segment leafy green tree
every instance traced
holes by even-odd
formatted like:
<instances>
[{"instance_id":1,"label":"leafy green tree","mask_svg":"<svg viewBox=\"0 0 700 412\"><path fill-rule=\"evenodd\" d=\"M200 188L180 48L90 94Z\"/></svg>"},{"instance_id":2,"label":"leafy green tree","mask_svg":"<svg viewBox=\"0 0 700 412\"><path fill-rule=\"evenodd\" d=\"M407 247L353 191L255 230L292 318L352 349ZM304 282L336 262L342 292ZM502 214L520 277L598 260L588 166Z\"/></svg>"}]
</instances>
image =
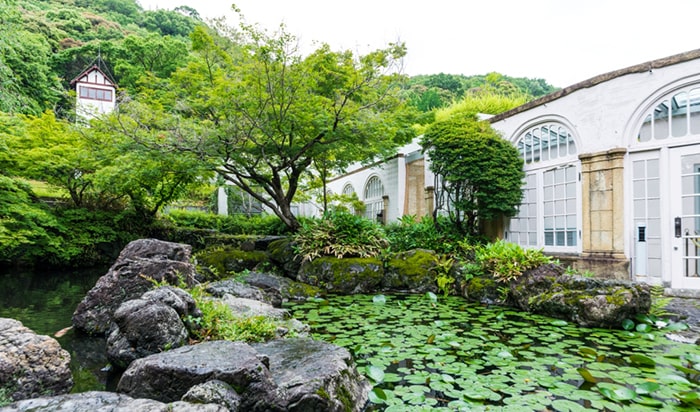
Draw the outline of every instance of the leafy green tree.
<instances>
[{"instance_id":1,"label":"leafy green tree","mask_svg":"<svg viewBox=\"0 0 700 412\"><path fill-rule=\"evenodd\" d=\"M174 75L170 89L176 92L168 102L159 101L178 129L164 130L169 144L182 150L194 152L212 165L221 176L246 192L273 211L289 228L296 230L300 224L291 209L301 182L308 178L314 159L331 153L340 165L352 160L362 160L406 142L411 135L401 112L402 102L398 96L403 76L395 73L396 62L405 55L405 47L400 43L359 57L348 51L334 52L325 44L304 58L296 49L296 39L283 31L270 35L249 26L242 26L241 48L237 49L197 27L193 33L193 43L198 59ZM150 132L156 128L167 126L165 121L158 124L139 121L139 125Z\"/></svg>"},{"instance_id":2,"label":"leafy green tree","mask_svg":"<svg viewBox=\"0 0 700 412\"><path fill-rule=\"evenodd\" d=\"M92 176L99 163L92 148L88 147L80 134L68 122L57 119L52 112L48 112L41 116L28 116L21 118L4 118L4 122L0 119L0 124L4 124L4 135L8 142L15 164L13 171L16 176L43 181L66 190L75 206L85 206L96 189L93 185Z\"/></svg>"},{"instance_id":3,"label":"leafy green tree","mask_svg":"<svg viewBox=\"0 0 700 412\"><path fill-rule=\"evenodd\" d=\"M196 22L192 14L187 15L186 13L197 12L190 8L184 8L180 7L181 12L162 9L151 11L145 11L143 14L142 26L153 32L161 34L163 36L176 36L187 37L193 29Z\"/></svg>"},{"instance_id":4,"label":"leafy green tree","mask_svg":"<svg viewBox=\"0 0 700 412\"><path fill-rule=\"evenodd\" d=\"M60 239L54 235L59 225L55 218L43 207L34 201L31 189L28 185L17 180L0 174L0 262L8 262L20 259L31 261L39 254L48 251L56 252L60 244Z\"/></svg>"},{"instance_id":5,"label":"leafy green tree","mask_svg":"<svg viewBox=\"0 0 700 412\"><path fill-rule=\"evenodd\" d=\"M465 234L477 236L480 232L480 224L501 216L513 216L522 198L521 187L523 178L522 163L516 148L497 134L486 121L480 121L475 113L465 115L453 116L430 125L421 142L431 161L431 169L436 175L434 221L441 211L446 213L453 225Z\"/></svg>"}]
</instances>

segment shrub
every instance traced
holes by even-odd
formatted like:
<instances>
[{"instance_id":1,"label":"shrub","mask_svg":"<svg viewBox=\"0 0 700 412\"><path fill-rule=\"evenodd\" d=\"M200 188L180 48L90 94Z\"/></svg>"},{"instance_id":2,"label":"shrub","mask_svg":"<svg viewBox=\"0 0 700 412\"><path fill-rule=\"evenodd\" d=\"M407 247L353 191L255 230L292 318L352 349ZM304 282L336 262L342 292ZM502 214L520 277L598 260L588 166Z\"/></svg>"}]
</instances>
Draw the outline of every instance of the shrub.
<instances>
[{"instance_id":1,"label":"shrub","mask_svg":"<svg viewBox=\"0 0 700 412\"><path fill-rule=\"evenodd\" d=\"M445 218L439 217L437 223L431 217L427 216L418 221L414 216L408 215L403 217L397 222L388 224L385 228L390 247L393 252L400 252L418 248L429 249L441 254L452 254L458 246L459 242L464 240L464 236L453 229L454 227L447 222Z\"/></svg>"},{"instance_id":2,"label":"shrub","mask_svg":"<svg viewBox=\"0 0 700 412\"><path fill-rule=\"evenodd\" d=\"M282 235L288 233L288 229L278 217L273 215L259 215L250 217L241 215L224 216L201 211L197 211L174 209L164 215L164 219L179 227L199 229L210 229L229 234L238 235Z\"/></svg>"},{"instance_id":3,"label":"shrub","mask_svg":"<svg viewBox=\"0 0 700 412\"><path fill-rule=\"evenodd\" d=\"M301 228L294 236L296 252L307 261L320 256L351 257L371 257L375 256L388 247L389 243L381 226L372 220L342 211L328 212L322 219L314 219L303 222Z\"/></svg>"},{"instance_id":4,"label":"shrub","mask_svg":"<svg viewBox=\"0 0 700 412\"><path fill-rule=\"evenodd\" d=\"M523 249L520 245L502 240L475 247L475 260L480 265L483 272L491 274L497 282L505 283L518 278L525 271L552 262L551 257L545 256L541 250L533 249Z\"/></svg>"}]
</instances>

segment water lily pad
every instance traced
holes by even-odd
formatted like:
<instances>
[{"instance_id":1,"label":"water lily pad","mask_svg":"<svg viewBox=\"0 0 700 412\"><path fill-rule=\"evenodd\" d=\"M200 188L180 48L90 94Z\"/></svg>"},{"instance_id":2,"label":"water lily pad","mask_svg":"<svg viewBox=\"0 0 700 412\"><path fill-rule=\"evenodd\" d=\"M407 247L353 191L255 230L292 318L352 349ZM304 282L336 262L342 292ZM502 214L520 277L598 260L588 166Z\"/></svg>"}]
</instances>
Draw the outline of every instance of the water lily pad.
<instances>
[{"instance_id":1,"label":"water lily pad","mask_svg":"<svg viewBox=\"0 0 700 412\"><path fill-rule=\"evenodd\" d=\"M614 401L628 401L633 399L637 397L637 393L633 390L621 385L604 382L597 384L597 388L600 393L607 398Z\"/></svg>"}]
</instances>

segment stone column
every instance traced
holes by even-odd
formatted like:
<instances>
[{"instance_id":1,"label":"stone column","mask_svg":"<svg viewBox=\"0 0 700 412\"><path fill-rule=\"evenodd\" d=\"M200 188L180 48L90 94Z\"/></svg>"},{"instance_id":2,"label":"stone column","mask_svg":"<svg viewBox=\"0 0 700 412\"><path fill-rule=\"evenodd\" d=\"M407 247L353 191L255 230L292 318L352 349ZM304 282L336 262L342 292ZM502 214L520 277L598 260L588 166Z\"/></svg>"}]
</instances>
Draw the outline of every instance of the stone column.
<instances>
[{"instance_id":1,"label":"stone column","mask_svg":"<svg viewBox=\"0 0 700 412\"><path fill-rule=\"evenodd\" d=\"M588 270L601 277L623 279L630 279L629 268L629 262L624 253L624 158L627 152L626 148L617 148L603 152L580 155L582 170L582 254L581 259L576 265L579 270Z\"/></svg>"}]
</instances>

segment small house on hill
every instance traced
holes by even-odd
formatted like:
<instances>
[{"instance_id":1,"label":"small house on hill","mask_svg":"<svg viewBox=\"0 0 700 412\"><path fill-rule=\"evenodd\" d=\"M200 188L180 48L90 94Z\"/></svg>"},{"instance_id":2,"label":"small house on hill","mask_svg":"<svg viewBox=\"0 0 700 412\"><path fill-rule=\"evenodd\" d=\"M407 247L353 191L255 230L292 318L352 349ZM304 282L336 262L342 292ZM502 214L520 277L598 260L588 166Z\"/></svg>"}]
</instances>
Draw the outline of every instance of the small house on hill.
<instances>
[{"instance_id":1,"label":"small house on hill","mask_svg":"<svg viewBox=\"0 0 700 412\"><path fill-rule=\"evenodd\" d=\"M116 105L116 84L112 78L106 73L106 69L100 68L99 62L102 60L98 58L96 62L73 79L70 83L76 92L76 120L81 121L87 121L100 115L112 112Z\"/></svg>"}]
</instances>

